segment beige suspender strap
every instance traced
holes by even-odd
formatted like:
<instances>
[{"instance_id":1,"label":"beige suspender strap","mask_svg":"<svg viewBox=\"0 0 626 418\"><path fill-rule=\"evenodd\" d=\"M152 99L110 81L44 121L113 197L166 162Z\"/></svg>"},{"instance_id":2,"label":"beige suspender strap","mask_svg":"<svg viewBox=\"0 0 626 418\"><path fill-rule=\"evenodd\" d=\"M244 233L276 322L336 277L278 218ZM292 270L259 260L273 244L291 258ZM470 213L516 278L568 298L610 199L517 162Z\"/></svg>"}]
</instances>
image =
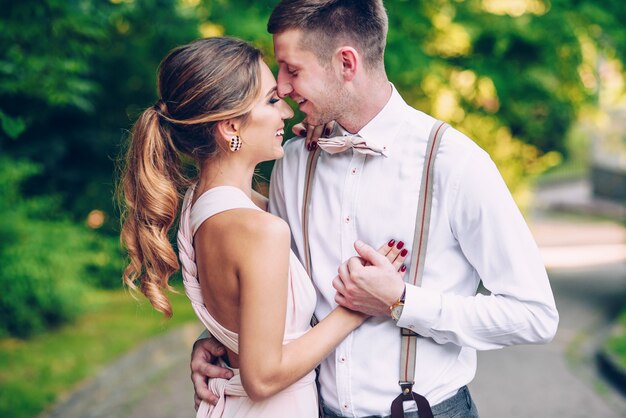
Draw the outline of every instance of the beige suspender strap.
<instances>
[{"instance_id":1,"label":"beige suspender strap","mask_svg":"<svg viewBox=\"0 0 626 418\"><path fill-rule=\"evenodd\" d=\"M449 125L438 120L434 125L430 134L425 157L418 206L410 267L410 280L406 281L416 286L420 286L422 278L426 253L426 245L429 231L430 213L432 202L433 185L434 167L436 155L442 136Z\"/></svg>"},{"instance_id":2,"label":"beige suspender strap","mask_svg":"<svg viewBox=\"0 0 626 418\"><path fill-rule=\"evenodd\" d=\"M420 193L417 212L410 267L410 275L406 281L416 286L421 285L424 268L432 203L434 170L436 154L445 130L450 126L443 122L436 121L430 133L425 156ZM412 391L415 373L416 349L418 335L409 329L401 328L401 342L400 375L399 382L402 392L393 402L391 409L393 418L404 417L403 401L412 401L417 403L420 418L432 417L432 412L429 404L425 397Z\"/></svg>"},{"instance_id":3,"label":"beige suspender strap","mask_svg":"<svg viewBox=\"0 0 626 418\"><path fill-rule=\"evenodd\" d=\"M312 278L312 272L308 230L310 201L314 175L315 170L318 158L321 152L321 148L317 147L314 151L309 152L306 168L304 190L302 209L302 225L303 247L305 261L304 266L310 278Z\"/></svg>"}]
</instances>

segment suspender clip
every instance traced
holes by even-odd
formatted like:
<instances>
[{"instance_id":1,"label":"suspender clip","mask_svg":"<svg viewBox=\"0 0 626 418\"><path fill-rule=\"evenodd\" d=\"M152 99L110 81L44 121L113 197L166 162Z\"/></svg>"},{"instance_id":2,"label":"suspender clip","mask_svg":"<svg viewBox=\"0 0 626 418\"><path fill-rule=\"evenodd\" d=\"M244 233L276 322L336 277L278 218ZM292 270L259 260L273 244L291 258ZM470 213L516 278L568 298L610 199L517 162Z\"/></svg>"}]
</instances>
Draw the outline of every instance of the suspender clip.
<instances>
[{"instance_id":1,"label":"suspender clip","mask_svg":"<svg viewBox=\"0 0 626 418\"><path fill-rule=\"evenodd\" d=\"M399 381L399 386L400 384L401 390L403 395L409 395L412 391L412 390L414 383L413 381L409 382L407 382Z\"/></svg>"},{"instance_id":2,"label":"suspender clip","mask_svg":"<svg viewBox=\"0 0 626 418\"><path fill-rule=\"evenodd\" d=\"M401 336L418 336L420 335L411 330L407 328L401 328Z\"/></svg>"}]
</instances>

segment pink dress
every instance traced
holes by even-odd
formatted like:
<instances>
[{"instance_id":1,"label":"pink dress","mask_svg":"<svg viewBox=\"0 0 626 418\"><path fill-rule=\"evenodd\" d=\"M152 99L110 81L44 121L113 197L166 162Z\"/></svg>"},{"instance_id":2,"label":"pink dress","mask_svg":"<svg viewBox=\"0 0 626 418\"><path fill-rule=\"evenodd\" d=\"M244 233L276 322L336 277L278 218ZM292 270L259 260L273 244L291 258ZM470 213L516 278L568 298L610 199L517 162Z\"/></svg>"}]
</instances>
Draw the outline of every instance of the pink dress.
<instances>
[{"instance_id":1,"label":"pink dress","mask_svg":"<svg viewBox=\"0 0 626 418\"><path fill-rule=\"evenodd\" d=\"M194 187L187 191L183 203L178 235L179 255L181 261L185 291L192 304L195 313L210 333L232 351L238 354L238 334L226 329L210 315L203 302L198 278L193 245L193 236L204 221L214 215L231 209L244 208L261 210L239 188L222 186L211 189L204 193L191 205ZM237 369L232 369L235 375L230 379L210 379L210 389L220 396L220 401L216 407L203 402L197 412L197 418L216 417L253 417L257 418L270 417L318 417L318 404L314 370L297 382L273 396L260 402L254 402L246 395ZM316 303L316 295L315 290L304 268L291 250L290 253L287 310L284 341L285 345L310 330L310 322Z\"/></svg>"}]
</instances>

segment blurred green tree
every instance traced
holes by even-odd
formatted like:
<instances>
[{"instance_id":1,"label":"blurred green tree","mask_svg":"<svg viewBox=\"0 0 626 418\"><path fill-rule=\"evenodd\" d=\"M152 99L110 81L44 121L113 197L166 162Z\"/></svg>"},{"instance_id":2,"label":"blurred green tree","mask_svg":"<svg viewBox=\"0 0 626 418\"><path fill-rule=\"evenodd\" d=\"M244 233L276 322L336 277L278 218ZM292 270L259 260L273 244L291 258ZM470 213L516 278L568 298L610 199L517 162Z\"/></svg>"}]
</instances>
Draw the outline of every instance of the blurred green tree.
<instances>
[{"instance_id":1,"label":"blurred green tree","mask_svg":"<svg viewBox=\"0 0 626 418\"><path fill-rule=\"evenodd\" d=\"M84 247L109 256L83 262L96 278L92 282L110 286L119 284L116 268L119 258L114 241L118 225L112 202L115 163L128 129L139 112L156 101L155 80L157 65L171 48L202 36L229 35L245 38L263 49L271 65L273 58L271 36L265 31L267 19L277 0L27 0L4 3L0 10L0 150L5 167L35 163L39 170L25 170L15 188L25 198L15 200L13 206L0 206L0 218L13 209L20 213L31 197L41 197L58 202L21 218L35 222L73 222L83 229L85 222L98 231L96 245L84 234ZM452 124L468 134L490 153L522 206L529 178L556 164L567 151L564 139L582 111L598 99L598 59L626 60L626 10L619 0L606 0L600 3L588 0L386 0L390 23L386 61L389 77L410 104ZM29 229L29 234L46 234L44 225ZM259 167L263 177L268 178L272 163ZM48 252L57 247L48 241L40 240L38 245L49 245ZM97 275L107 269L110 280Z\"/></svg>"}]
</instances>

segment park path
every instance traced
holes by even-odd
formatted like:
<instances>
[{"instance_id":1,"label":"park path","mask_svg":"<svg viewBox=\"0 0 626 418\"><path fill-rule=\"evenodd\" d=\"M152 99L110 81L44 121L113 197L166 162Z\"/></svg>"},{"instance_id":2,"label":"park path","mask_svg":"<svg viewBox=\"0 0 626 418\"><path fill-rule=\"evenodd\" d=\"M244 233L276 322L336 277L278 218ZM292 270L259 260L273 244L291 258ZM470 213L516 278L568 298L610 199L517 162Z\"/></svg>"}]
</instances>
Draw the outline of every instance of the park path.
<instances>
[{"instance_id":1,"label":"park path","mask_svg":"<svg viewBox=\"0 0 626 418\"><path fill-rule=\"evenodd\" d=\"M476 377L470 386L482 418L551 417L579 417L626 418L626 399L598 375L594 360L595 352L616 312L626 299L626 230L617 222L583 219L562 211L597 213L602 212L615 218L623 215L624 207L590 198L589 185L582 181L541 188L538 192L535 207L529 217L529 222L545 259L561 318L558 332L552 344L540 346L520 346L479 353L479 364ZM83 384L42 418L144 418L181 418L194 416L192 393L188 365L190 348L200 329L197 325L188 325L147 343L113 363L90 381Z\"/></svg>"}]
</instances>

